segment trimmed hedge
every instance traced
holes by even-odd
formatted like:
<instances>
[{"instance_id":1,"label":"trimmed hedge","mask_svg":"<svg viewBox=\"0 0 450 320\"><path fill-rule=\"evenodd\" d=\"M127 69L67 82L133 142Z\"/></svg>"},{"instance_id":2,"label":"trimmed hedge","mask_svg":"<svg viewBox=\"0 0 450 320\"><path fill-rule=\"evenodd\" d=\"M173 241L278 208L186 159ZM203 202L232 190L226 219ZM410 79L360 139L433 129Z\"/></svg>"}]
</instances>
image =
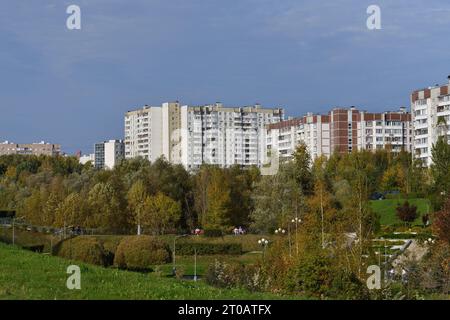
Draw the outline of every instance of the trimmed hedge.
<instances>
[{"instance_id":1,"label":"trimmed hedge","mask_svg":"<svg viewBox=\"0 0 450 320\"><path fill-rule=\"evenodd\" d=\"M176 244L176 255L193 255L197 250L197 255L241 255L243 251L242 244L234 243L212 243L180 242Z\"/></svg>"},{"instance_id":2,"label":"trimmed hedge","mask_svg":"<svg viewBox=\"0 0 450 320\"><path fill-rule=\"evenodd\" d=\"M103 266L108 266L108 260L102 245L96 238L92 237L75 237L62 241L56 245L53 249L53 255L55 255L68 259L80 261L91 264Z\"/></svg>"},{"instance_id":3,"label":"trimmed hedge","mask_svg":"<svg viewBox=\"0 0 450 320\"><path fill-rule=\"evenodd\" d=\"M122 269L137 271L151 271L153 266L168 263L171 261L171 253L168 245L163 241L155 237L144 235L139 236L131 236L123 238L116 250L114 261L114 265Z\"/></svg>"},{"instance_id":4,"label":"trimmed hedge","mask_svg":"<svg viewBox=\"0 0 450 320\"><path fill-rule=\"evenodd\" d=\"M222 237L224 236L224 232L220 229L205 229L204 232L204 236L207 237Z\"/></svg>"}]
</instances>

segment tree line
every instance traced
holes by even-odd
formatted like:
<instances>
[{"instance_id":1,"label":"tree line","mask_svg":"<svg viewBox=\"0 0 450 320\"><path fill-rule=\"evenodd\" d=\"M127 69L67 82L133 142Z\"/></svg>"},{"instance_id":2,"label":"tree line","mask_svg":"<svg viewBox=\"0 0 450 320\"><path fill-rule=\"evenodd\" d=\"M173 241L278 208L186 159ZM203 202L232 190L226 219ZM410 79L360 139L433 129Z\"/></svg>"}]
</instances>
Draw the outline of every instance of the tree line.
<instances>
[{"instance_id":1,"label":"tree line","mask_svg":"<svg viewBox=\"0 0 450 320\"><path fill-rule=\"evenodd\" d=\"M450 185L450 146L439 141L433 150L434 165L429 169L424 167L407 152L396 154L383 150L354 152L347 154L333 154L330 158L320 157L313 161L304 145L298 146L292 161L281 164L278 173L272 176L262 176L258 168L254 167L244 169L238 166L227 168L204 165L194 172L187 172L182 165L174 165L161 158L152 163L142 158L124 160L112 170L97 170L89 163L82 166L75 157L19 156L15 155L0 157L0 208L17 210L19 216L36 225L60 227L70 225L100 229L105 232L120 233L135 233L139 225L145 233L158 234L188 231L198 227L228 231L237 226L248 228L253 232L270 233L294 217L317 216L320 220L320 234L338 225L348 232L367 233L377 229L378 218L369 210L368 201L371 193L396 190L409 197L427 197L431 199L434 211L439 211L445 203Z\"/></svg>"}]
</instances>

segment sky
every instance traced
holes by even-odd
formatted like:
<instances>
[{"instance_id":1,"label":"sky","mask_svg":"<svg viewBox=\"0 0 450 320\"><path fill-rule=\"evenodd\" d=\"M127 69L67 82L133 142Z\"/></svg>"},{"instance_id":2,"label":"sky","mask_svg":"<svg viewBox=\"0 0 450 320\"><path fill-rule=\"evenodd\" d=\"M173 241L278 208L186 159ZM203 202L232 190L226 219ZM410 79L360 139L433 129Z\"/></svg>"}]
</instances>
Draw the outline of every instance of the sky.
<instances>
[{"instance_id":1,"label":"sky","mask_svg":"<svg viewBox=\"0 0 450 320\"><path fill-rule=\"evenodd\" d=\"M159 105L164 102L177 100L184 104L202 105L221 101L226 106L239 106L259 103L266 107L284 107L287 116L300 116L307 112L325 112L336 106L353 106L370 111L398 110L400 106L409 106L409 95L414 90L438 84L445 84L450 73L450 2L446 0L153 0L22 0L1 0L0 8L0 139L23 143L45 141L62 144L64 152L72 154L78 150L91 154L95 142L112 139L123 139L123 117L125 112L146 105ZM68 5L78 5L81 10L81 30L69 30L66 26ZM368 30L366 23L368 18L367 7L374 4L381 8L381 30Z\"/></svg>"}]
</instances>

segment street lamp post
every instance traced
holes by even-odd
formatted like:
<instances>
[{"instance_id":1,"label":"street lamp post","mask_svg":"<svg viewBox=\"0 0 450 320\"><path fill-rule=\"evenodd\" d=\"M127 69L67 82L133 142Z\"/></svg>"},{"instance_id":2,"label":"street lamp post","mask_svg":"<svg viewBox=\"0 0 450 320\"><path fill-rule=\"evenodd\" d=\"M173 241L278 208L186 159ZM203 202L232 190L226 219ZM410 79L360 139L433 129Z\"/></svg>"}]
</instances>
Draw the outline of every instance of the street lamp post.
<instances>
[{"instance_id":1,"label":"street lamp post","mask_svg":"<svg viewBox=\"0 0 450 320\"><path fill-rule=\"evenodd\" d=\"M296 254L298 255L299 248L298 243L298 224L302 222L302 220L300 218L296 217L290 221L293 223L295 223L296 240Z\"/></svg>"},{"instance_id":2,"label":"street lamp post","mask_svg":"<svg viewBox=\"0 0 450 320\"><path fill-rule=\"evenodd\" d=\"M261 238L263 239L258 240L258 244L260 244L263 248L263 261L265 258L265 253L267 246L269 242L267 239Z\"/></svg>"},{"instance_id":3,"label":"street lamp post","mask_svg":"<svg viewBox=\"0 0 450 320\"><path fill-rule=\"evenodd\" d=\"M288 226L288 231L287 229L288 237L289 250L289 254L290 258L292 256L291 249L291 241L290 237L289 224ZM274 231L276 235L284 235L286 234L286 230L281 228L279 228Z\"/></svg>"},{"instance_id":4,"label":"street lamp post","mask_svg":"<svg viewBox=\"0 0 450 320\"><path fill-rule=\"evenodd\" d=\"M195 247L194 250L194 256L195 254L194 259L194 280L196 283L197 279L197 251Z\"/></svg>"}]
</instances>

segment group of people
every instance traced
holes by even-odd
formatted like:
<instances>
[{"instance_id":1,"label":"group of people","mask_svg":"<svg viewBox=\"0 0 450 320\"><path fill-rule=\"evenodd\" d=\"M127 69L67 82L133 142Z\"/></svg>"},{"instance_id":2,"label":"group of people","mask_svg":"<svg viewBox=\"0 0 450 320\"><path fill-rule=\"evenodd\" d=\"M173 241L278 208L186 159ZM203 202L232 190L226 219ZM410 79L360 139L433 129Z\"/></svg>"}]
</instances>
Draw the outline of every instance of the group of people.
<instances>
[{"instance_id":1,"label":"group of people","mask_svg":"<svg viewBox=\"0 0 450 320\"><path fill-rule=\"evenodd\" d=\"M245 230L240 226L239 227L235 227L233 230L234 235L241 235L245 234Z\"/></svg>"}]
</instances>

